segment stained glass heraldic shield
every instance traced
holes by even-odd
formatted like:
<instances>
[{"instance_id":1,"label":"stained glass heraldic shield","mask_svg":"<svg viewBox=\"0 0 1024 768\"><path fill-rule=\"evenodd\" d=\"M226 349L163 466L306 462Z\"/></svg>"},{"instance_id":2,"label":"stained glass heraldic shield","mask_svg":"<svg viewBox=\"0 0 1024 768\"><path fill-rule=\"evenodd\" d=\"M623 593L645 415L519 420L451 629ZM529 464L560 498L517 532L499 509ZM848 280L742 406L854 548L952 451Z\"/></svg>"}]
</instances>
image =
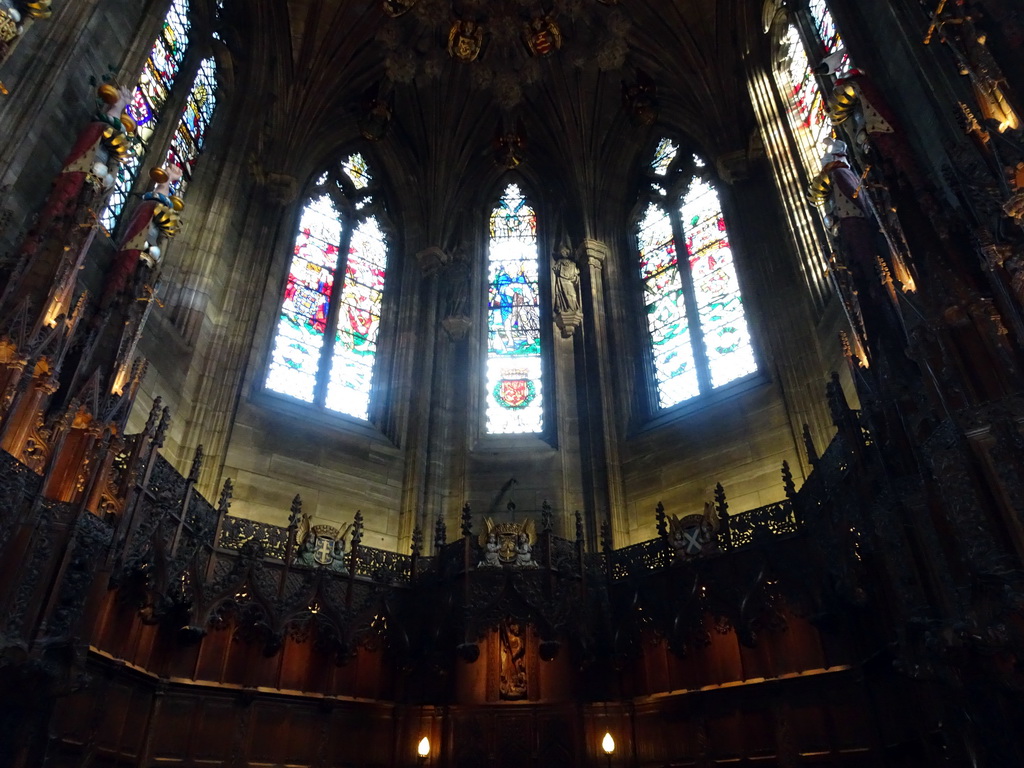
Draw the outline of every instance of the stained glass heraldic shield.
<instances>
[{"instance_id":1,"label":"stained glass heraldic shield","mask_svg":"<svg viewBox=\"0 0 1024 768\"><path fill-rule=\"evenodd\" d=\"M265 384L267 389L364 420L368 418L373 368L376 354L387 258L387 239L379 218L380 208L373 195L373 177L361 154L354 154L319 179L300 217ZM343 276L335 291L338 274Z\"/></svg>"},{"instance_id":2,"label":"stained glass heraldic shield","mask_svg":"<svg viewBox=\"0 0 1024 768\"><path fill-rule=\"evenodd\" d=\"M636 232L648 325L653 351L653 363L660 408L667 408L754 373L757 369L728 235L717 192L707 179L706 167L700 157L682 154L678 146L667 138L660 141L650 166L654 179L651 185L653 199L643 208ZM676 243L684 242L686 258L680 261Z\"/></svg>"},{"instance_id":3,"label":"stained glass heraldic shield","mask_svg":"<svg viewBox=\"0 0 1024 768\"><path fill-rule=\"evenodd\" d=\"M491 212L489 224L487 350L485 386L486 431L493 434L539 433L543 427L540 320L540 306L538 285L537 216L517 184L507 186L498 205Z\"/></svg>"}]
</instances>

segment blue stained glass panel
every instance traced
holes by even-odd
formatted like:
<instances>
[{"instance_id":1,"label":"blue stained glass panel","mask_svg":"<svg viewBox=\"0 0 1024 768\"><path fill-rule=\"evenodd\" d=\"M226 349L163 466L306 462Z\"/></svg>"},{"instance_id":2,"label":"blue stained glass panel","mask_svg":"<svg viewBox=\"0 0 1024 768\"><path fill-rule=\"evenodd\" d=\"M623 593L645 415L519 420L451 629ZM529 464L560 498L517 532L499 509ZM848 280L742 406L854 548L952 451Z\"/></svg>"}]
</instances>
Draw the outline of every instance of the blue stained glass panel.
<instances>
[{"instance_id":1,"label":"blue stained glass panel","mask_svg":"<svg viewBox=\"0 0 1024 768\"><path fill-rule=\"evenodd\" d=\"M488 349L485 381L486 427L489 434L538 433L543 429L539 279L535 213L517 184L508 184L497 207L492 211L489 222L488 295L487 329Z\"/></svg>"}]
</instances>

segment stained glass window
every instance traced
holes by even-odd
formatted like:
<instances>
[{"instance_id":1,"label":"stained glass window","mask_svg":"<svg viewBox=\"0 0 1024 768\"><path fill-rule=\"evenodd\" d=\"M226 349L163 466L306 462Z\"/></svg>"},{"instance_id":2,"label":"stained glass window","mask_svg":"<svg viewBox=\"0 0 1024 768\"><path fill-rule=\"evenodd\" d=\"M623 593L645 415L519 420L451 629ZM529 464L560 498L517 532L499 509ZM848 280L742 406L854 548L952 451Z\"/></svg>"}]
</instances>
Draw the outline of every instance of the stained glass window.
<instances>
[{"instance_id":1,"label":"stained glass window","mask_svg":"<svg viewBox=\"0 0 1024 768\"><path fill-rule=\"evenodd\" d=\"M360 154L356 153L347 158L342 164L343 169L350 180L357 190L365 189L372 181L372 177L368 169L366 162Z\"/></svg>"},{"instance_id":2,"label":"stained glass window","mask_svg":"<svg viewBox=\"0 0 1024 768\"><path fill-rule=\"evenodd\" d=\"M689 269L696 300L698 326L702 336L711 387L716 388L757 370L727 230L717 192L706 180L694 178L681 201L679 215L689 261Z\"/></svg>"},{"instance_id":3,"label":"stained glass window","mask_svg":"<svg viewBox=\"0 0 1024 768\"><path fill-rule=\"evenodd\" d=\"M830 61L832 76L841 76L849 71L851 64L833 18L824 0L810 0L808 7L812 37L806 45L794 23L788 25L780 42L780 68L777 73L791 124L795 132L804 164L809 176L813 176L819 168L821 156L826 150L824 142L831 135L832 126L827 114L827 105L812 68L828 57L838 58L838 61Z\"/></svg>"},{"instance_id":4,"label":"stained glass window","mask_svg":"<svg viewBox=\"0 0 1024 768\"><path fill-rule=\"evenodd\" d=\"M833 69L835 73L841 75L849 70L849 58L845 51L845 46L839 34L832 16L824 0L810 0L808 8L815 31L822 47L822 57L829 56L842 50L843 52Z\"/></svg>"},{"instance_id":5,"label":"stained glass window","mask_svg":"<svg viewBox=\"0 0 1024 768\"><path fill-rule=\"evenodd\" d=\"M780 75L787 111L798 141L805 166L813 174L816 170L821 156L825 150L823 141L831 134L831 125L827 117L823 96L813 73L801 39L795 26L790 24L781 42L781 61L783 68Z\"/></svg>"},{"instance_id":6,"label":"stained glass window","mask_svg":"<svg viewBox=\"0 0 1024 768\"><path fill-rule=\"evenodd\" d=\"M488 280L487 357L485 382L486 426L488 434L541 433L543 426L539 287L538 283L537 216L517 184L507 186L501 199L490 215L488 263Z\"/></svg>"},{"instance_id":7,"label":"stained glass window","mask_svg":"<svg viewBox=\"0 0 1024 768\"><path fill-rule=\"evenodd\" d=\"M294 246L265 384L267 389L364 420L368 418L373 368L376 355L387 258L387 238L368 195L360 191L369 188L372 179L362 155L354 154L341 164L332 182L331 172L324 173L315 184L316 191L303 209ZM349 218L340 211L353 209L366 212L362 219ZM344 275L338 292L333 291L337 274ZM350 186L341 182L341 173L349 179ZM362 170L357 174L349 169L354 167Z\"/></svg>"},{"instance_id":8,"label":"stained glass window","mask_svg":"<svg viewBox=\"0 0 1024 768\"><path fill-rule=\"evenodd\" d=\"M663 176L667 173L668 168L676 156L678 149L669 139L665 138L660 141L656 149L654 159L651 165L653 172L658 175Z\"/></svg>"},{"instance_id":9,"label":"stained glass window","mask_svg":"<svg viewBox=\"0 0 1024 768\"><path fill-rule=\"evenodd\" d=\"M107 206L101 215L101 224L108 229L112 229L123 209L152 137L188 49L191 26L189 18L189 0L174 0L165 17L161 31L156 39L140 75L127 110L138 126L137 133L140 142L119 167L113 190L110 195Z\"/></svg>"},{"instance_id":10,"label":"stained glass window","mask_svg":"<svg viewBox=\"0 0 1024 768\"><path fill-rule=\"evenodd\" d=\"M672 201L648 203L636 228L641 276L659 405L665 409L757 371L728 235L717 192L706 179L692 175L706 167L700 157L689 157L686 169L678 158L678 146L666 139L661 140L650 169L659 176L690 174L683 193ZM677 253L677 237L683 238L686 258L681 264ZM673 159L665 164L666 144Z\"/></svg>"},{"instance_id":11,"label":"stained glass window","mask_svg":"<svg viewBox=\"0 0 1024 768\"><path fill-rule=\"evenodd\" d=\"M216 103L216 64L212 57L206 59L201 63L170 146L166 162L177 166L183 170L183 179L173 191L177 194L183 193L184 188L191 179L196 161L203 147Z\"/></svg>"}]
</instances>

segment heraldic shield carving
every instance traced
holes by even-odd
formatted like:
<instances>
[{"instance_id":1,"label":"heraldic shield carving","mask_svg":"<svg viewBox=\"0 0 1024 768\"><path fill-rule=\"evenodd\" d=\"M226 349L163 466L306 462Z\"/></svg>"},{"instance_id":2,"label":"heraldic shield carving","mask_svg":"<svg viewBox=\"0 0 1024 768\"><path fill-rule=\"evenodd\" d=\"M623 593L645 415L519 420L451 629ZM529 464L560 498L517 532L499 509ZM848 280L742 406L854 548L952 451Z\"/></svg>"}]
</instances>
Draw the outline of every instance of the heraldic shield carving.
<instances>
[{"instance_id":1,"label":"heraldic shield carving","mask_svg":"<svg viewBox=\"0 0 1024 768\"><path fill-rule=\"evenodd\" d=\"M537 567L537 563L533 560L532 549L537 537L534 522L528 519L522 524L512 522L495 524L491 518L486 518L486 529L480 536L480 544L483 550L483 558L478 564L478 568L499 567Z\"/></svg>"},{"instance_id":2,"label":"heraldic shield carving","mask_svg":"<svg viewBox=\"0 0 1024 768\"><path fill-rule=\"evenodd\" d=\"M713 503L707 501L703 514L687 515L681 518L673 514L669 519L668 543L676 560L687 560L710 554L717 550L716 532L719 526L719 520Z\"/></svg>"},{"instance_id":3,"label":"heraldic shield carving","mask_svg":"<svg viewBox=\"0 0 1024 768\"><path fill-rule=\"evenodd\" d=\"M322 567L341 572L345 571L344 557L346 549L345 538L351 526L347 524L340 528L327 525L311 525L311 518L304 514L296 539L299 545L295 563L315 567Z\"/></svg>"}]
</instances>

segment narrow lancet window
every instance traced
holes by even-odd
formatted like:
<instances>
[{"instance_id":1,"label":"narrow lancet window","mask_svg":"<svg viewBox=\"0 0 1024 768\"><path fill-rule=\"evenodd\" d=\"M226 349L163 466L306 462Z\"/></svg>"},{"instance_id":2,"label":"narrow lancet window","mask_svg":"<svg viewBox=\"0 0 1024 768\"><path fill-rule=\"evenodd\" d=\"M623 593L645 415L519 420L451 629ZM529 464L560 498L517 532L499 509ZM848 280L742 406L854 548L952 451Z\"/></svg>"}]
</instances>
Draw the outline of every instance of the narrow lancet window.
<instances>
[{"instance_id":1,"label":"narrow lancet window","mask_svg":"<svg viewBox=\"0 0 1024 768\"><path fill-rule=\"evenodd\" d=\"M201 63L191 89L182 115L179 121L167 155L167 164L174 165L182 169L182 178L174 192L181 195L192 177L196 162L203 148L216 104L216 64L211 56Z\"/></svg>"},{"instance_id":2,"label":"narrow lancet window","mask_svg":"<svg viewBox=\"0 0 1024 768\"><path fill-rule=\"evenodd\" d=\"M487 349L485 385L486 431L493 434L537 433L543 430L541 338L540 329L539 273L536 228L538 218L517 184L507 186L498 205L491 211L489 227Z\"/></svg>"}]
</instances>

